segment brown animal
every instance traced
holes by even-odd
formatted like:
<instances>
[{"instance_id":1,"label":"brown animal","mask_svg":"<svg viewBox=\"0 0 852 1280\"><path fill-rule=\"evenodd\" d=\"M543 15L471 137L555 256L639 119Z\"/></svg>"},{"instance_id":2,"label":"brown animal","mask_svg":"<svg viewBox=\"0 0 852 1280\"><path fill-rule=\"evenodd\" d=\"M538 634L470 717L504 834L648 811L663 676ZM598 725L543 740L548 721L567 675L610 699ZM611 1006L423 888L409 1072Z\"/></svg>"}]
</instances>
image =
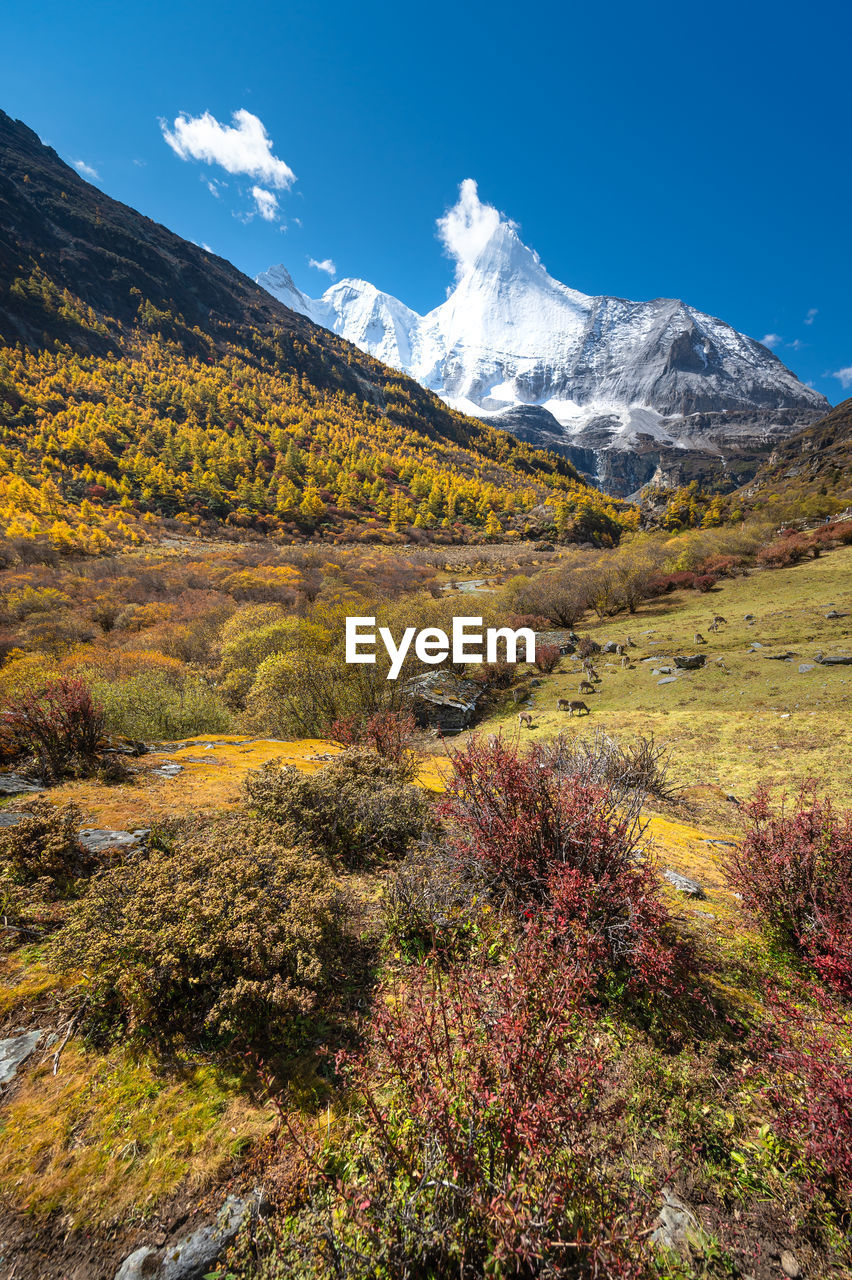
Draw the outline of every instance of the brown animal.
<instances>
[{"instance_id":1,"label":"brown animal","mask_svg":"<svg viewBox=\"0 0 852 1280\"><path fill-rule=\"evenodd\" d=\"M593 666L589 663L584 663L584 670L591 680L600 682L600 678Z\"/></svg>"},{"instance_id":2,"label":"brown animal","mask_svg":"<svg viewBox=\"0 0 852 1280\"><path fill-rule=\"evenodd\" d=\"M713 620L715 624L727 624L727 619L720 615L714 615Z\"/></svg>"},{"instance_id":3,"label":"brown animal","mask_svg":"<svg viewBox=\"0 0 852 1280\"><path fill-rule=\"evenodd\" d=\"M694 644L706 644L707 642L705 638L700 633L696 632L694 635Z\"/></svg>"},{"instance_id":4,"label":"brown animal","mask_svg":"<svg viewBox=\"0 0 852 1280\"><path fill-rule=\"evenodd\" d=\"M718 624L714 621L710 623L708 629L714 633L718 632L719 628Z\"/></svg>"},{"instance_id":5,"label":"brown animal","mask_svg":"<svg viewBox=\"0 0 852 1280\"><path fill-rule=\"evenodd\" d=\"M488 738L488 745L489 749L494 750L499 746L498 737L492 733Z\"/></svg>"},{"instance_id":6,"label":"brown animal","mask_svg":"<svg viewBox=\"0 0 852 1280\"><path fill-rule=\"evenodd\" d=\"M527 712L522 712L518 714L519 727L523 727L525 723L528 729L532 730L533 726L533 718L531 714Z\"/></svg>"},{"instance_id":7,"label":"brown animal","mask_svg":"<svg viewBox=\"0 0 852 1280\"><path fill-rule=\"evenodd\" d=\"M624 655L622 658L621 665L622 668L631 668L632 664L631 664L628 656Z\"/></svg>"},{"instance_id":8,"label":"brown animal","mask_svg":"<svg viewBox=\"0 0 852 1280\"><path fill-rule=\"evenodd\" d=\"M622 644L616 644L616 654L619 656L623 656L625 651L625 646Z\"/></svg>"},{"instance_id":9,"label":"brown animal","mask_svg":"<svg viewBox=\"0 0 852 1280\"><path fill-rule=\"evenodd\" d=\"M590 715L590 709L582 700L576 700L558 699L557 704L557 710L567 710L569 715L573 715L575 711L580 714L584 711Z\"/></svg>"},{"instance_id":10,"label":"brown animal","mask_svg":"<svg viewBox=\"0 0 852 1280\"><path fill-rule=\"evenodd\" d=\"M631 647L638 647L636 643L631 636L626 636L626 646Z\"/></svg>"},{"instance_id":11,"label":"brown animal","mask_svg":"<svg viewBox=\"0 0 852 1280\"><path fill-rule=\"evenodd\" d=\"M578 690L580 694L591 694L595 693L595 686L590 681L582 680L580 682Z\"/></svg>"}]
</instances>

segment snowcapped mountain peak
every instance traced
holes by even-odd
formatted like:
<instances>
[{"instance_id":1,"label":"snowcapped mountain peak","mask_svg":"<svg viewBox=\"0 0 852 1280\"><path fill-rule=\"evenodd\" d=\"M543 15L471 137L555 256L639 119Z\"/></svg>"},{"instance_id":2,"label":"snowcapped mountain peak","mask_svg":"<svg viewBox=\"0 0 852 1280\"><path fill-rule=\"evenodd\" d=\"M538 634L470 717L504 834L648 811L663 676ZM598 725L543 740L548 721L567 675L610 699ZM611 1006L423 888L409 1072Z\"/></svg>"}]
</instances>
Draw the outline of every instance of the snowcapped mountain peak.
<instances>
[{"instance_id":1,"label":"snowcapped mountain peak","mask_svg":"<svg viewBox=\"0 0 852 1280\"><path fill-rule=\"evenodd\" d=\"M480 199L473 180L462 182L458 200L437 222L438 236L456 268L454 285L445 300L424 316L362 279L341 279L314 301L299 292L284 266L272 267L257 280L285 304L338 333L381 360L410 374L456 407L484 417L504 417L513 431L534 420L536 433L548 435L547 443L589 449L633 449L640 439L655 438L682 449L707 447L687 418L714 413L739 428L730 415L754 424L755 411L803 414L803 423L828 406L823 396L803 384L768 349L715 318L671 298L640 302L581 293L551 277L535 251L524 243L515 224Z\"/></svg>"}]
</instances>

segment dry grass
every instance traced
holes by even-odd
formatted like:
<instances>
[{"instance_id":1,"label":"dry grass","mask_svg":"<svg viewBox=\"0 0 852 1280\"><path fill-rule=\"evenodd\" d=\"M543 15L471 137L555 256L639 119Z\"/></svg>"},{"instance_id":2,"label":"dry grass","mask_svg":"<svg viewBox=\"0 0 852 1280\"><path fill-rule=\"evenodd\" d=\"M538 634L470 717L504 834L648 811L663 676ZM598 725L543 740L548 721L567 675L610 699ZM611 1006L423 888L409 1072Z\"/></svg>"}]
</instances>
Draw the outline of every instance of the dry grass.
<instances>
[{"instance_id":1,"label":"dry grass","mask_svg":"<svg viewBox=\"0 0 852 1280\"><path fill-rule=\"evenodd\" d=\"M271 1131L275 1118L272 1108L255 1104L240 1090L240 1081L207 1063L189 1061L169 1073L151 1059L136 1059L120 1047L103 1056L88 1052L72 1040L63 1053L60 1072L54 1077L49 1060L26 1074L0 1117L0 1185L18 1209L40 1214L62 1209L70 1226L90 1226L126 1216L142 1217L179 1188L200 1193L254 1142Z\"/></svg>"},{"instance_id":2,"label":"dry grass","mask_svg":"<svg viewBox=\"0 0 852 1280\"><path fill-rule=\"evenodd\" d=\"M671 748L675 775L682 784L711 784L744 796L759 782L788 787L815 775L838 800L847 801L852 784L852 667L815 665L810 672L799 673L799 663L813 663L816 652L852 652L852 548L842 548L818 559L789 569L757 573L724 583L708 596L688 591L648 604L634 618L623 617L587 628L596 639L621 641L629 633L639 646L630 650L633 670L601 656L595 663L602 678L598 693L585 698L593 710L581 723L556 710L556 698L577 696L581 665L564 658L559 672L543 679L530 701L536 727L529 737L550 737L560 731L590 732L592 727L625 737L651 731ZM659 685L654 663L640 660L655 653L665 656L701 651L708 657L704 670L680 673L674 684ZM715 634L707 629L714 612L727 616L730 623ZM792 662L771 661L762 655L787 650L796 654ZM824 617L831 607L850 616L829 621ZM516 708L502 717L514 733ZM697 646L692 637L697 630L709 641ZM753 626L744 621L748 613L756 615ZM749 653L751 643L759 642L763 648Z\"/></svg>"}]
</instances>

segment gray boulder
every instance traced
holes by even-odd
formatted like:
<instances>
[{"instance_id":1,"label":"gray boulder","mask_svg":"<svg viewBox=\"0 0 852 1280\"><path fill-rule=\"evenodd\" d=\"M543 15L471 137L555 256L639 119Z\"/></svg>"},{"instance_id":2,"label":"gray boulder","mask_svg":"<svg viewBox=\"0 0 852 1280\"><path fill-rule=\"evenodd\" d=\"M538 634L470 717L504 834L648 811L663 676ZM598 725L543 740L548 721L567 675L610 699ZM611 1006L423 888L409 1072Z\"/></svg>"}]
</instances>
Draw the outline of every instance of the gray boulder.
<instances>
[{"instance_id":1,"label":"gray boulder","mask_svg":"<svg viewBox=\"0 0 852 1280\"><path fill-rule=\"evenodd\" d=\"M705 654L693 654L691 655L675 655L673 660L676 667L689 670L702 668L705 664L706 660Z\"/></svg>"},{"instance_id":2,"label":"gray boulder","mask_svg":"<svg viewBox=\"0 0 852 1280\"><path fill-rule=\"evenodd\" d=\"M815 654L815 661L823 665L852 665L852 655L841 655L825 656L821 653Z\"/></svg>"},{"instance_id":3,"label":"gray boulder","mask_svg":"<svg viewBox=\"0 0 852 1280\"><path fill-rule=\"evenodd\" d=\"M78 836L81 844L89 853L101 853L111 850L131 849L136 847L140 844L139 833L108 829L79 829Z\"/></svg>"},{"instance_id":4,"label":"gray boulder","mask_svg":"<svg viewBox=\"0 0 852 1280\"><path fill-rule=\"evenodd\" d=\"M0 775L0 794L13 795L43 791L45 787L43 782L25 777L16 773L5 773Z\"/></svg>"},{"instance_id":5,"label":"gray boulder","mask_svg":"<svg viewBox=\"0 0 852 1280\"><path fill-rule=\"evenodd\" d=\"M22 1033L0 1041L0 1085L6 1084L14 1079L20 1066L29 1058L34 1051L42 1035L42 1031L37 1030Z\"/></svg>"},{"instance_id":6,"label":"gray boulder","mask_svg":"<svg viewBox=\"0 0 852 1280\"><path fill-rule=\"evenodd\" d=\"M700 884L689 877L670 868L666 868L663 873L665 878L680 892L698 899L705 899L706 895Z\"/></svg>"},{"instance_id":7,"label":"gray boulder","mask_svg":"<svg viewBox=\"0 0 852 1280\"><path fill-rule=\"evenodd\" d=\"M652 1243L674 1250L681 1249L688 1244L690 1234L698 1226L695 1216L677 1196L666 1187L662 1192L664 1204L657 1218L657 1224L651 1236Z\"/></svg>"},{"instance_id":8,"label":"gray boulder","mask_svg":"<svg viewBox=\"0 0 852 1280\"><path fill-rule=\"evenodd\" d=\"M213 1266L221 1254L234 1239L251 1209L250 1201L229 1195L215 1219L182 1239L162 1248L142 1246L126 1258L115 1275L115 1280L200 1280Z\"/></svg>"}]
</instances>

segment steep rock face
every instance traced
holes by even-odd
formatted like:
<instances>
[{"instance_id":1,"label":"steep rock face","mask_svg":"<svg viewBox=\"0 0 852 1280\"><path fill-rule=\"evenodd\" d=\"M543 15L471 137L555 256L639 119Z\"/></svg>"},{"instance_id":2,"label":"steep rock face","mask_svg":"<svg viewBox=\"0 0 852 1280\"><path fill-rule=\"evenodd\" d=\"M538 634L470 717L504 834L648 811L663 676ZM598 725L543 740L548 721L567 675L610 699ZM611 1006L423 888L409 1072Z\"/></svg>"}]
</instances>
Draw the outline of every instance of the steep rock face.
<instances>
[{"instance_id":1,"label":"steep rock face","mask_svg":"<svg viewBox=\"0 0 852 1280\"><path fill-rule=\"evenodd\" d=\"M819 393L803 385L770 350L717 319L670 298L643 302L585 295L554 280L512 225L501 219L444 302L423 317L361 279L339 281L315 301L300 294L284 268L278 266L258 277L258 282L284 302L421 382L455 407L493 420L531 441L567 452L577 461L581 450L595 455L594 464L583 469L618 493L657 467L671 450L688 450L723 460L727 451L754 453L752 472L772 442L808 424L829 406ZM600 456L611 452L648 454L650 443L658 458L634 467Z\"/></svg>"}]
</instances>

